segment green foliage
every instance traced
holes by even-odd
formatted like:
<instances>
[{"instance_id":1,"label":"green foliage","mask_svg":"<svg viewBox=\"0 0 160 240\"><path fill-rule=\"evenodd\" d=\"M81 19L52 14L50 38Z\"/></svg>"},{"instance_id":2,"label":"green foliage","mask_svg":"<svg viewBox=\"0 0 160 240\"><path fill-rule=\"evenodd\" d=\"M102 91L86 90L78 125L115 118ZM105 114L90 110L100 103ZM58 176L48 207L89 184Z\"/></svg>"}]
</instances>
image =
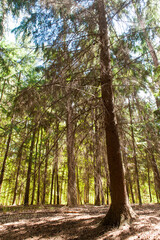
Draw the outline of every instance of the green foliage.
<instances>
[{"instance_id":1,"label":"green foliage","mask_svg":"<svg viewBox=\"0 0 160 240\"><path fill-rule=\"evenodd\" d=\"M87 5L86 1L72 1L73 6L69 9L62 3L45 6L44 1L33 1L7 0L8 5L6 11L11 11L14 16L19 16L23 11L23 18L19 26L13 31L17 36L18 44L10 44L3 40L0 44L0 92L1 96L0 109L0 136L1 140L0 149L3 153L0 157L0 170L4 158L7 140L10 133L12 133L11 143L10 143L4 180L1 190L2 194L0 200L2 204L12 204L15 184L19 163L20 165L17 190L16 204L22 204L24 197L29 155L31 150L31 137L34 130L36 130L35 144L33 149L30 191L30 203L35 183L35 190L33 204L37 204L38 188L40 188L39 198L40 202L43 196L45 169L46 160L48 155L48 161L46 183L46 202L50 204L52 179L53 183L52 193L53 197L52 202L56 203L58 192L57 184L59 184L60 203L67 204L67 183L68 179L67 154L67 130L68 98L71 102L73 129L75 136L75 145L74 150L76 162L76 179L80 205L85 202L87 188L89 187L89 203L94 203L95 187L94 189L96 168L95 159L95 148L98 148L101 168L102 189L106 202L107 194L106 187L109 182L107 175L107 168L105 164L106 153L104 135L104 126L102 117L103 111L100 88L99 37L96 9L94 4ZM157 163L159 163L159 129L160 111L155 105L155 98L159 98L159 92L156 88L159 82L160 67L155 68L147 45L146 36L156 45L159 28L153 28L154 24L159 25L158 13L154 14L155 8L155 1L150 1L147 6L137 2L136 7L145 19L146 29L146 35L139 27L136 12L128 14L133 6L123 1L110 1L106 5L110 34L111 63L112 67L115 109L121 142L121 150L126 159L130 174L132 187L136 191L133 145L133 137L130 130L133 128L139 172L140 183L144 202L149 202L148 177L148 169L147 158L151 159L152 150L154 152ZM154 179L153 174L151 174L151 192L155 202ZM129 100L131 101L132 123L129 111ZM116 20L119 26L123 23L124 30L117 29ZM3 20L0 16L0 34L2 31ZM19 155L20 147L23 145L21 159ZM58 169L55 168L58 151ZM49 141L49 149L47 154L47 145ZM98 134L98 144L96 140L96 134ZM57 170L59 179L57 180L56 172Z\"/></svg>"}]
</instances>

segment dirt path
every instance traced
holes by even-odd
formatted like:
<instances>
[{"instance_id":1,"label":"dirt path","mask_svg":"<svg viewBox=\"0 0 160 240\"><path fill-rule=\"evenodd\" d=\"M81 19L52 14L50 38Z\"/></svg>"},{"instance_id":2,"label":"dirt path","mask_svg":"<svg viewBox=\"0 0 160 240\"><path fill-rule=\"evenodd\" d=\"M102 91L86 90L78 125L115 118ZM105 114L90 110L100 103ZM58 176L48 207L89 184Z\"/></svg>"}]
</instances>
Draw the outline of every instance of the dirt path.
<instances>
[{"instance_id":1,"label":"dirt path","mask_svg":"<svg viewBox=\"0 0 160 240\"><path fill-rule=\"evenodd\" d=\"M90 240L88 239L97 240L133 240L137 239L148 240L160 240L160 205L156 204L152 205L134 206L133 207L138 215L138 217L129 227L128 225L124 226L119 229L114 229L111 231L106 232L105 229L99 228L98 224L105 215L107 211L107 207L102 206L98 207L92 206L79 207L75 208L61 207L47 207L39 209L35 209L27 208L23 209L18 207L13 210L9 212L4 213L0 213L0 240L42 240L46 239L63 240L79 239L80 240Z\"/></svg>"}]
</instances>

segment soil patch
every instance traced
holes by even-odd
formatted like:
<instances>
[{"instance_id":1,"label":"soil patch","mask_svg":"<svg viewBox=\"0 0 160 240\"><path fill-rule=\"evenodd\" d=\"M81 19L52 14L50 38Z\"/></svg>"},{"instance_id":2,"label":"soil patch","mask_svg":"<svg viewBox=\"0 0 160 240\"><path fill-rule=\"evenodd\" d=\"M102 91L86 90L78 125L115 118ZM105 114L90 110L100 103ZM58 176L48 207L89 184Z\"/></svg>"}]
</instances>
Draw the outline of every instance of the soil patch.
<instances>
[{"instance_id":1,"label":"soil patch","mask_svg":"<svg viewBox=\"0 0 160 240\"><path fill-rule=\"evenodd\" d=\"M88 239L97 240L133 240L137 239L146 240L160 240L160 204L148 204L142 206L134 205L133 207L139 217L130 225L126 225L118 229L113 229L108 231L103 227L98 227L100 222L106 214L108 207L104 206L92 206L90 205L71 208L64 206L51 206L27 208L21 207L13 207L5 209L0 209L0 240L43 240L47 239L60 240L90 240Z\"/></svg>"}]
</instances>

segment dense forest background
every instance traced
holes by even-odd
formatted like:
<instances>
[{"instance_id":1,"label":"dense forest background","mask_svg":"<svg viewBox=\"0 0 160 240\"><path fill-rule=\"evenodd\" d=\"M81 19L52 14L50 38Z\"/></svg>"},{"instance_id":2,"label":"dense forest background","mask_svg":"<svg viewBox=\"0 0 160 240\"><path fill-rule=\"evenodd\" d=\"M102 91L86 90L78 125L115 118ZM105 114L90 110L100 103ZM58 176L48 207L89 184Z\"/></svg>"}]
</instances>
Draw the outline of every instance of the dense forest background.
<instances>
[{"instance_id":1,"label":"dense forest background","mask_svg":"<svg viewBox=\"0 0 160 240\"><path fill-rule=\"evenodd\" d=\"M111 203L110 190L110 181L107 160L103 106L101 94L99 51L100 39L98 28L98 18L95 6L96 2L83 0L79 1L68 0L62 1L40 1L1 0L0 7L0 30L1 34L0 51L0 187L0 204L4 205L63 204L75 205L86 204L102 205ZM159 82L160 68L159 64L160 10L159 2L155 0L147 0L117 1L105 1L106 17L109 29L111 62L113 81L114 105L115 119L118 129L128 195L131 203L155 203L160 201L160 152L159 148L160 124L160 101ZM9 41L7 35L9 30L7 23L12 17L17 27L13 31L16 37L14 42Z\"/></svg>"}]
</instances>

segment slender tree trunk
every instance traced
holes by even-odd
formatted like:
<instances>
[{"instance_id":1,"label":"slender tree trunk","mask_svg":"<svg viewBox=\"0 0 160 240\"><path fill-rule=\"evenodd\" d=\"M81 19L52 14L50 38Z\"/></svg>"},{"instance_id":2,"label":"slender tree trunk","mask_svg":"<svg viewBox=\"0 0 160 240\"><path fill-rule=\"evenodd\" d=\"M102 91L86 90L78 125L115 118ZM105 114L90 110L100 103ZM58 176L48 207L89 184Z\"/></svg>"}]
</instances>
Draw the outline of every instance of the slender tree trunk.
<instances>
[{"instance_id":1,"label":"slender tree trunk","mask_svg":"<svg viewBox=\"0 0 160 240\"><path fill-rule=\"evenodd\" d=\"M31 142L30 151L30 153L28 161L28 167L27 176L26 185L25 192L24 205L29 205L29 201L30 185L30 179L31 175L32 161L33 153L35 138L36 131L34 128Z\"/></svg>"},{"instance_id":2,"label":"slender tree trunk","mask_svg":"<svg viewBox=\"0 0 160 240\"><path fill-rule=\"evenodd\" d=\"M40 182L41 176L41 153L42 143L43 135L43 131L41 128L40 146L39 149L38 166L38 179L37 186L38 184L37 193L37 205L41 204L40 203L40 184L41 180Z\"/></svg>"},{"instance_id":3,"label":"slender tree trunk","mask_svg":"<svg viewBox=\"0 0 160 240\"><path fill-rule=\"evenodd\" d=\"M86 154L85 158L86 158L85 164L85 168L84 177L83 176L85 184L84 189L84 203L87 204L89 203L89 196L90 186L89 188L90 184L90 177L89 164L89 160L88 151L86 148Z\"/></svg>"},{"instance_id":4,"label":"slender tree trunk","mask_svg":"<svg viewBox=\"0 0 160 240\"><path fill-rule=\"evenodd\" d=\"M61 198L62 198L63 190L63 183L65 182L64 178L65 170L65 163L64 161L64 166L63 167L61 179L60 183L60 204L62 199Z\"/></svg>"},{"instance_id":5,"label":"slender tree trunk","mask_svg":"<svg viewBox=\"0 0 160 240\"><path fill-rule=\"evenodd\" d=\"M129 106L130 122L131 131L132 139L133 151L133 155L135 170L135 174L137 186L138 194L139 204L142 205L141 193L140 190L139 175L138 169L137 158L136 152L135 141L133 126L132 115L130 102L130 98L129 100Z\"/></svg>"},{"instance_id":6,"label":"slender tree trunk","mask_svg":"<svg viewBox=\"0 0 160 240\"><path fill-rule=\"evenodd\" d=\"M100 155L99 148L100 147L99 144L98 127L97 112L97 100L96 103L94 118L96 119L94 119L95 131L95 146L94 163L94 173L95 189L95 205L97 205L97 206L101 204L100 199L100 166L101 168L100 163L100 158L99 153Z\"/></svg>"},{"instance_id":7,"label":"slender tree trunk","mask_svg":"<svg viewBox=\"0 0 160 240\"><path fill-rule=\"evenodd\" d=\"M36 149L35 158L34 169L33 184L32 196L31 205L33 205L35 196L35 190L36 184L37 170L37 160L38 148L39 134L39 130L38 133L36 144Z\"/></svg>"},{"instance_id":8,"label":"slender tree trunk","mask_svg":"<svg viewBox=\"0 0 160 240\"><path fill-rule=\"evenodd\" d=\"M55 160L56 164L55 162L56 166L55 164L56 170L55 168L56 176L56 185L57 189L55 189L56 193L56 198L57 196L56 202L58 206L59 204L59 177L58 173L59 165L59 145L58 141L59 127L59 123L57 119L56 122L56 132L57 130L56 137L56 146L55 144L56 150L56 156Z\"/></svg>"},{"instance_id":9,"label":"slender tree trunk","mask_svg":"<svg viewBox=\"0 0 160 240\"><path fill-rule=\"evenodd\" d=\"M101 198L101 204L104 205L105 203L104 193L103 190L103 186L101 176L100 178L100 184Z\"/></svg>"},{"instance_id":10,"label":"slender tree trunk","mask_svg":"<svg viewBox=\"0 0 160 240\"><path fill-rule=\"evenodd\" d=\"M123 160L125 165L126 177L128 184L128 195L129 193L129 187L130 189L131 196L132 200L133 205L135 202L133 191L132 182L129 169L128 166L128 162L126 157L126 153L124 151L123 153Z\"/></svg>"},{"instance_id":11,"label":"slender tree trunk","mask_svg":"<svg viewBox=\"0 0 160 240\"><path fill-rule=\"evenodd\" d=\"M15 204L17 189L18 185L18 181L20 169L21 166L22 154L24 143L23 141L19 148L17 155L17 157L16 161L18 164L16 178L15 186L14 190L14 194L12 204L13 206Z\"/></svg>"},{"instance_id":12,"label":"slender tree trunk","mask_svg":"<svg viewBox=\"0 0 160 240\"><path fill-rule=\"evenodd\" d=\"M49 139L46 144L46 152L45 165L44 174L43 189L42 204L45 204L46 192L46 188L47 174L48 163L48 159L49 145Z\"/></svg>"},{"instance_id":13,"label":"slender tree trunk","mask_svg":"<svg viewBox=\"0 0 160 240\"><path fill-rule=\"evenodd\" d=\"M0 178L0 191L1 193L1 189L3 181L5 171L7 158L8 157L8 153L11 140L12 133L13 121L12 119L10 132L8 136L7 145L4 157L1 171Z\"/></svg>"},{"instance_id":14,"label":"slender tree trunk","mask_svg":"<svg viewBox=\"0 0 160 240\"><path fill-rule=\"evenodd\" d=\"M125 221L130 221L135 215L128 202L128 198L125 185L123 165L122 164L122 159L120 151L120 145L117 127L116 125L115 118L113 100L112 83L111 62L110 58L109 45L108 28L105 15L105 9L103 0L97 0L98 6L99 25L100 39L100 48L101 52L100 54L101 74L100 78L101 80L102 98L104 106L104 116L106 137L107 151L108 161L110 176L111 198L111 205L107 214L102 222L104 225L111 226L117 226L121 225Z\"/></svg>"},{"instance_id":15,"label":"slender tree trunk","mask_svg":"<svg viewBox=\"0 0 160 240\"><path fill-rule=\"evenodd\" d=\"M153 151L152 153L151 160L152 170L153 168L154 179L155 185L155 189L157 196L157 202L159 202L160 200L160 175L157 164L155 158Z\"/></svg>"},{"instance_id":16,"label":"slender tree trunk","mask_svg":"<svg viewBox=\"0 0 160 240\"><path fill-rule=\"evenodd\" d=\"M69 96L67 100L67 148L68 166L68 204L69 206L73 206L77 205L77 196L76 183L75 166L74 145L75 140L74 131L73 115L73 111L71 99L69 98L72 96Z\"/></svg>"},{"instance_id":17,"label":"slender tree trunk","mask_svg":"<svg viewBox=\"0 0 160 240\"><path fill-rule=\"evenodd\" d=\"M77 175L76 173L77 187L77 202L79 206L81 203L80 198L80 194L79 181L79 170L77 165L76 169Z\"/></svg>"},{"instance_id":18,"label":"slender tree trunk","mask_svg":"<svg viewBox=\"0 0 160 240\"><path fill-rule=\"evenodd\" d=\"M53 194L53 187L55 172L55 162L53 163L52 174L51 186L50 195L50 204L52 204Z\"/></svg>"},{"instance_id":19,"label":"slender tree trunk","mask_svg":"<svg viewBox=\"0 0 160 240\"><path fill-rule=\"evenodd\" d=\"M58 169L58 165L57 167L56 177L57 185L57 205L61 204L60 203L59 198L60 200L59 193L59 180Z\"/></svg>"},{"instance_id":20,"label":"slender tree trunk","mask_svg":"<svg viewBox=\"0 0 160 240\"><path fill-rule=\"evenodd\" d=\"M151 187L150 174L150 168L149 163L148 156L146 153L147 162L147 166L148 180L149 194L150 198L150 202L152 202L152 196L151 191Z\"/></svg>"}]
</instances>

